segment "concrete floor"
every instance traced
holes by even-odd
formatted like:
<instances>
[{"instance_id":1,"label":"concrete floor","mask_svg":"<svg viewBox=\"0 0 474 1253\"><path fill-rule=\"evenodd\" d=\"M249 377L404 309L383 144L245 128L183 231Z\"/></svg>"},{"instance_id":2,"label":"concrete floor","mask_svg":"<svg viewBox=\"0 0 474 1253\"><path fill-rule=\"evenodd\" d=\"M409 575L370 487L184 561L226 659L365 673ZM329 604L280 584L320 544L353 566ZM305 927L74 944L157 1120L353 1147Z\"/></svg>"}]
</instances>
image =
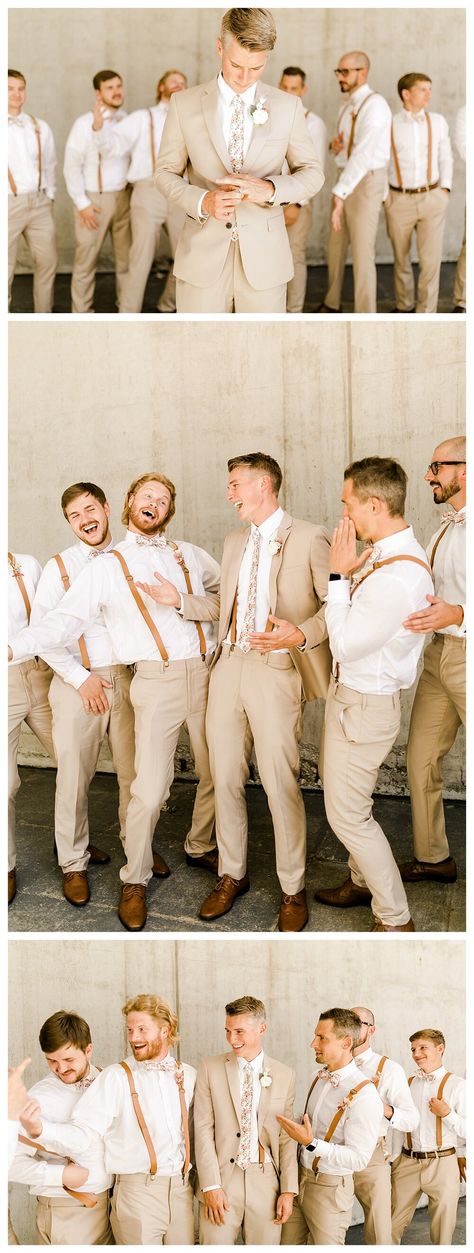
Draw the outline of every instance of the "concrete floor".
<instances>
[{"instance_id":1,"label":"concrete floor","mask_svg":"<svg viewBox=\"0 0 474 1253\"><path fill-rule=\"evenodd\" d=\"M118 873L123 860L117 833L117 786L114 774L97 774L90 789L90 838L111 854L111 865L90 869L91 900L85 908L74 908L63 898L61 875L53 858L54 770L21 767L22 786L17 799L18 870L18 894L9 911L10 931L124 932L116 913L119 888ZM167 881L152 880L148 890L148 931L275 932L281 895L275 869L272 823L263 789L254 786L247 789L249 814L249 872L252 890L237 900L232 910L217 922L208 925L198 918L199 906L216 882L210 873L186 866L183 844L189 826L195 785L187 781L173 784L168 810L162 813L154 844L173 870ZM340 883L347 875L345 852L326 823L322 792L309 790L304 793L308 822L308 865L307 888L310 913L309 932L369 932L373 915L367 906L339 911L313 902L314 890ZM458 864L458 881L452 885L429 883L407 885L408 900L418 932L465 930L465 805L461 802L446 802L446 821L451 850ZM412 854L409 798L377 796L374 809L398 861L408 860Z\"/></svg>"},{"instance_id":2,"label":"concrete floor","mask_svg":"<svg viewBox=\"0 0 474 1253\"><path fill-rule=\"evenodd\" d=\"M416 1211L409 1228L402 1239L401 1244L405 1245L430 1246L429 1229L429 1220L427 1208L423 1208ZM453 1236L452 1244L466 1246L466 1200L463 1198L459 1201L456 1227ZM346 1245L353 1246L364 1244L362 1225L350 1227L346 1237Z\"/></svg>"}]
</instances>

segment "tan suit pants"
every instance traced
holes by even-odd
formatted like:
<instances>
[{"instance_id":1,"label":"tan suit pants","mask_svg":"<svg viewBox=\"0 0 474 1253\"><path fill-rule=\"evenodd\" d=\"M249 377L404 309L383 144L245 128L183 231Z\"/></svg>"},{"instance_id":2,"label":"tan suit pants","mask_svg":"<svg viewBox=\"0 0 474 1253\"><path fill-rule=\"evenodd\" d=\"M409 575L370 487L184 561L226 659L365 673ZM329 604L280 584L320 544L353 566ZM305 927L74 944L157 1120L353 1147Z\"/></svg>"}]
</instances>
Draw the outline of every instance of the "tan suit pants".
<instances>
[{"instance_id":1,"label":"tan suit pants","mask_svg":"<svg viewBox=\"0 0 474 1253\"><path fill-rule=\"evenodd\" d=\"M166 223L173 259L185 216L184 211L164 198L155 185L153 178L138 180L133 187L130 208L132 243L130 249L128 270L122 279L119 312L141 313L147 280L153 261L161 227ZM175 279L171 268L158 307L161 312L174 312L176 307Z\"/></svg>"},{"instance_id":2,"label":"tan suit pants","mask_svg":"<svg viewBox=\"0 0 474 1253\"><path fill-rule=\"evenodd\" d=\"M394 279L396 306L401 311L411 311L415 306L415 282L410 256L411 239L414 231L416 235L419 264L418 292L416 306L416 313L437 313L444 223L449 200L449 193L438 187L426 193L405 194L390 190L385 206L387 229L394 252Z\"/></svg>"},{"instance_id":3,"label":"tan suit pants","mask_svg":"<svg viewBox=\"0 0 474 1253\"><path fill-rule=\"evenodd\" d=\"M52 313L53 303L54 281L58 263L54 214L54 202L43 192L8 196L8 301L10 306L12 286L16 262L18 244L21 234L25 239L33 257L33 293L35 313Z\"/></svg>"},{"instance_id":4,"label":"tan suit pants","mask_svg":"<svg viewBox=\"0 0 474 1253\"><path fill-rule=\"evenodd\" d=\"M449 847L446 836L443 800L442 760L453 745L459 727L466 724L466 643L462 638L437 633L424 651L424 665L418 684L412 709L407 751L407 767L411 801L415 856L420 861L436 863L449 856Z\"/></svg>"},{"instance_id":5,"label":"tan suit pants","mask_svg":"<svg viewBox=\"0 0 474 1253\"><path fill-rule=\"evenodd\" d=\"M97 1195L97 1205L89 1209L72 1197L55 1196L51 1197L41 1196L37 1198L36 1224L40 1243L56 1245L72 1245L76 1246L98 1244L112 1244L113 1240L109 1220L109 1198L107 1191Z\"/></svg>"},{"instance_id":6,"label":"tan suit pants","mask_svg":"<svg viewBox=\"0 0 474 1253\"><path fill-rule=\"evenodd\" d=\"M97 229L88 229L82 222L77 210L75 210L75 226L76 246L71 285L72 313L89 313L93 307L96 268L100 252L107 233L110 229L115 260L117 299L120 304L121 286L124 272L127 271L131 240L130 221L130 195L129 188L118 191L110 192L86 192L92 204L101 210Z\"/></svg>"},{"instance_id":7,"label":"tan suit pants","mask_svg":"<svg viewBox=\"0 0 474 1253\"><path fill-rule=\"evenodd\" d=\"M19 1241L14 1230L10 1214L8 1210L8 1245L18 1245Z\"/></svg>"},{"instance_id":8,"label":"tan suit pants","mask_svg":"<svg viewBox=\"0 0 474 1253\"><path fill-rule=\"evenodd\" d=\"M352 1175L347 1176L332 1174L316 1174L311 1170L300 1168L300 1189L298 1197L294 1199L293 1213L282 1229L282 1245L302 1245L308 1243L308 1234L313 1245L336 1245L345 1243L345 1236L351 1220L354 1191Z\"/></svg>"},{"instance_id":9,"label":"tan suit pants","mask_svg":"<svg viewBox=\"0 0 474 1253\"><path fill-rule=\"evenodd\" d=\"M225 1190L230 1209L225 1214L225 1226L216 1226L203 1216L205 1203L200 1203L199 1227L200 1231L200 1244L219 1246L235 1245L241 1231L244 1245L280 1245L282 1227L274 1222L276 1215L276 1204L279 1193L278 1179L272 1163L266 1163L262 1171L258 1163L252 1163L244 1170L235 1167L229 1185Z\"/></svg>"},{"instance_id":10,"label":"tan suit pants","mask_svg":"<svg viewBox=\"0 0 474 1253\"><path fill-rule=\"evenodd\" d=\"M15 821L16 797L20 784L20 778L17 766L17 757L21 726L24 721L35 734L54 763L55 753L52 736L52 717L48 697L48 693L53 673L43 660L32 660L8 666L8 772L9 776L8 831L9 841L8 864L9 871L15 868L16 860Z\"/></svg>"},{"instance_id":11,"label":"tan suit pants","mask_svg":"<svg viewBox=\"0 0 474 1253\"><path fill-rule=\"evenodd\" d=\"M287 227L288 238L292 255L294 270L294 277L287 285L287 313L298 313L303 311L306 291L307 279L306 247L309 234L312 226L313 210L313 205L311 200L308 204L301 205L296 221L291 225Z\"/></svg>"},{"instance_id":12,"label":"tan suit pants","mask_svg":"<svg viewBox=\"0 0 474 1253\"><path fill-rule=\"evenodd\" d=\"M402 1154L394 1163L392 1169L392 1243L396 1244L400 1243L402 1235L411 1221L418 1202L423 1192L428 1198L428 1211L430 1218L430 1239L432 1244L451 1245L456 1222L460 1180L456 1154L441 1158L416 1160Z\"/></svg>"},{"instance_id":13,"label":"tan suit pants","mask_svg":"<svg viewBox=\"0 0 474 1253\"><path fill-rule=\"evenodd\" d=\"M181 1176L172 1177L156 1174L153 1179L149 1174L139 1173L117 1175L112 1201L111 1214L111 1223L116 1245L194 1245L194 1194L188 1179L184 1182Z\"/></svg>"},{"instance_id":14,"label":"tan suit pants","mask_svg":"<svg viewBox=\"0 0 474 1253\"><path fill-rule=\"evenodd\" d=\"M174 758L181 726L186 723L199 781L193 811L192 825L185 842L185 850L197 858L215 846L212 835L214 823L214 791L210 772L205 723L209 677L208 665L199 658L170 662L166 669L162 662L138 662L129 693L135 713L136 775L131 787L131 800L127 814L125 849L128 864L120 871L121 881L146 884L151 877L153 860L152 843L154 831L162 808L169 795L174 775Z\"/></svg>"},{"instance_id":15,"label":"tan suit pants","mask_svg":"<svg viewBox=\"0 0 474 1253\"><path fill-rule=\"evenodd\" d=\"M324 299L326 304L332 309L338 310L340 305L347 251L350 244L352 253L354 292L354 312L377 312L377 278L375 258L376 235L380 211L386 186L386 170L377 169L369 172L358 184L344 202L341 230L337 232L330 228L328 247L328 289Z\"/></svg>"},{"instance_id":16,"label":"tan suit pants","mask_svg":"<svg viewBox=\"0 0 474 1253\"><path fill-rule=\"evenodd\" d=\"M242 262L239 243L231 242L224 267L218 281L207 287L198 287L176 278L176 300L178 313L264 313L269 312L286 313L286 284L261 290L253 288L246 277Z\"/></svg>"},{"instance_id":17,"label":"tan suit pants","mask_svg":"<svg viewBox=\"0 0 474 1253\"><path fill-rule=\"evenodd\" d=\"M302 689L300 676L288 654L275 652L263 655L253 651L244 653L236 646L232 651L226 644L212 672L208 705L207 728L211 768L215 789L220 873L240 880L247 870L248 823L245 788L249 775L249 763L253 739L261 781L266 793L272 817L275 837L277 874L284 893L295 894L304 887L306 856L306 816L299 783L299 745L302 727Z\"/></svg>"},{"instance_id":18,"label":"tan suit pants","mask_svg":"<svg viewBox=\"0 0 474 1253\"><path fill-rule=\"evenodd\" d=\"M454 288L453 293L453 305L466 308L466 212L465 210L464 225L464 232L462 245L456 267Z\"/></svg>"},{"instance_id":19,"label":"tan suit pants","mask_svg":"<svg viewBox=\"0 0 474 1253\"><path fill-rule=\"evenodd\" d=\"M363 1209L365 1221L364 1234L364 1243L368 1245L390 1245L392 1241L391 1236L391 1167L384 1155L382 1139L377 1145L370 1161L365 1169L354 1173L354 1192Z\"/></svg>"},{"instance_id":20,"label":"tan suit pants","mask_svg":"<svg viewBox=\"0 0 474 1253\"><path fill-rule=\"evenodd\" d=\"M332 677L326 704L320 771L324 784L324 798L327 817L334 832L350 853L349 866L353 881L360 887L367 887L371 893L373 913L386 924L396 926L406 924L410 916L404 887L389 844L380 826L373 816L373 792L380 767L387 756L398 734L400 723L400 695L364 695L335 682Z\"/></svg>"},{"instance_id":21,"label":"tan suit pants","mask_svg":"<svg viewBox=\"0 0 474 1253\"><path fill-rule=\"evenodd\" d=\"M101 741L107 735L116 772L119 791L119 808L120 840L125 843L125 822L134 772L135 743L134 738L134 716L130 698L131 671L121 664L108 667L94 668L93 673L112 683L112 687L104 689L109 706L107 713L96 715L85 712L80 693L55 673L51 683L49 697L53 718L52 732L57 762L57 772L55 806L55 835L59 863L63 871L81 871L86 869L89 861L89 831L88 808L89 788L96 771Z\"/></svg>"}]
</instances>

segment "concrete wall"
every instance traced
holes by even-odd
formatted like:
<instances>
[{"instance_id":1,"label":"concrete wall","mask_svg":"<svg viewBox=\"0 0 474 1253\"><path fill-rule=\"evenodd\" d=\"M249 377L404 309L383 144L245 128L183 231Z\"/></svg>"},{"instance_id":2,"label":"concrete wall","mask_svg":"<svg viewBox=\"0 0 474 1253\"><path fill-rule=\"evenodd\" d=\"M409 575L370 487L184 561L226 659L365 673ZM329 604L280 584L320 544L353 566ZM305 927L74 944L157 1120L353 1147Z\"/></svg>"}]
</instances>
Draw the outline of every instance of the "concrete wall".
<instances>
[{"instance_id":1,"label":"concrete wall","mask_svg":"<svg viewBox=\"0 0 474 1253\"><path fill-rule=\"evenodd\" d=\"M448 1068L464 1075L464 941L457 938L397 940L384 945L383 971L380 962L380 942L375 939L327 940L274 938L265 940L196 937L174 941L136 937L112 940L70 940L62 947L54 940L10 941L10 1064L17 1064L24 1055L33 1057L26 1078L30 1085L45 1074L45 1065L36 1039L42 1022L61 1007L79 1012L91 1025L97 1064L104 1066L126 1055L126 1042L121 1007L128 997L144 992L157 992L176 1008L180 1021L181 1057L195 1066L204 1055L225 1051L224 1004L247 993L265 1000L269 1025L265 1043L268 1053L296 1068L298 1081L296 1109L301 1109L314 1069L314 1056L309 1047L319 1013L332 1005L368 1004L381 1026L374 1045L412 1070L407 1036L421 1027L434 1026L446 1033ZM33 1205L22 1186L12 1187L12 1215L21 1242L34 1242Z\"/></svg>"},{"instance_id":2,"label":"concrete wall","mask_svg":"<svg viewBox=\"0 0 474 1253\"><path fill-rule=\"evenodd\" d=\"M28 77L28 109L49 121L56 138L61 172L66 138L75 117L91 108L93 73L106 65L118 70L124 78L128 111L153 103L156 82L166 68L175 65L187 74L189 85L209 80L218 69L215 40L224 8L175 8L104 8L11 9L9 63ZM332 138L340 97L333 70L343 52L357 47L366 50L372 62L371 87L385 95L394 111L400 104L395 85L402 74L419 68L433 79L432 109L446 115L452 132L457 110L464 102L465 15L463 8L287 8L274 5L279 36L266 70L266 80L277 86L284 65L302 64L308 79L307 105L324 119ZM456 155L455 184L448 211L444 244L444 260L456 260L462 240L465 191L465 167ZM335 165L328 155L327 183L314 205L314 225L308 253L312 264L326 261L330 190L335 181ZM61 271L71 270L74 244L72 206L59 173L57 212ZM392 252L381 213L377 251L378 261L392 261ZM110 269L111 254L104 249L103 269ZM29 269L26 247L18 258Z\"/></svg>"}]
</instances>

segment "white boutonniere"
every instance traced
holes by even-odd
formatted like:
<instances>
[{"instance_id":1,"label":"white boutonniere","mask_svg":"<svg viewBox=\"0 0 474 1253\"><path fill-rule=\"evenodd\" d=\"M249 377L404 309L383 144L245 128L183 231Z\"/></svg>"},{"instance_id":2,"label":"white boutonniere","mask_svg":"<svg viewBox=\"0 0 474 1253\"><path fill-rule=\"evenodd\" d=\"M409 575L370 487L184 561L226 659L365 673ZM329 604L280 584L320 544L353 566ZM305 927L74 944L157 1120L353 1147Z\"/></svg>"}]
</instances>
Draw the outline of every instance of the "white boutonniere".
<instances>
[{"instance_id":1,"label":"white boutonniere","mask_svg":"<svg viewBox=\"0 0 474 1253\"><path fill-rule=\"evenodd\" d=\"M253 124L259 126L266 124L269 118L269 112L265 107L266 99L260 96L254 104L249 107L249 113L252 119Z\"/></svg>"},{"instance_id":2,"label":"white boutonniere","mask_svg":"<svg viewBox=\"0 0 474 1253\"><path fill-rule=\"evenodd\" d=\"M259 1080L262 1088L271 1087L272 1081L271 1073L265 1068L259 1076Z\"/></svg>"},{"instance_id":3,"label":"white boutonniere","mask_svg":"<svg viewBox=\"0 0 474 1253\"><path fill-rule=\"evenodd\" d=\"M268 547L271 554L273 556L277 555L281 550L282 546L282 541L277 539L270 539L268 543Z\"/></svg>"}]
</instances>

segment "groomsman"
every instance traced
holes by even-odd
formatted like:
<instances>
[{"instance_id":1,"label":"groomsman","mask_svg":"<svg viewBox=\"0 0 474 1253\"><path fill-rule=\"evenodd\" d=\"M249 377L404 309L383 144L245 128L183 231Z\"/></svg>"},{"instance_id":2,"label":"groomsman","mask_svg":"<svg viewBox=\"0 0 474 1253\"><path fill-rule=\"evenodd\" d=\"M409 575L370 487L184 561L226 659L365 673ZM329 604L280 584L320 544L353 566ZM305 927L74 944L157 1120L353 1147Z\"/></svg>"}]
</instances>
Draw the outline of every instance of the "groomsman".
<instances>
[{"instance_id":1,"label":"groomsman","mask_svg":"<svg viewBox=\"0 0 474 1253\"><path fill-rule=\"evenodd\" d=\"M419 680L412 709L407 754L407 765L411 799L415 858L399 868L405 882L431 880L450 883L455 881L457 874L456 863L450 855L446 834L443 802L441 762L454 743L458 728L466 723L466 437L456 437L444 441L435 448L432 461L424 477L431 487L435 506L449 505L427 547L433 574L435 595L425 598L430 603L405 619L404 628L423 639L426 634L431 638L424 652L422 673Z\"/></svg>"},{"instance_id":2,"label":"groomsman","mask_svg":"<svg viewBox=\"0 0 474 1253\"><path fill-rule=\"evenodd\" d=\"M456 267L453 295L453 313L466 314L466 209L465 207L464 222L464 231L462 244ZM454 143L461 161L466 164L467 131L466 126L466 105L458 109L455 120Z\"/></svg>"},{"instance_id":3,"label":"groomsman","mask_svg":"<svg viewBox=\"0 0 474 1253\"><path fill-rule=\"evenodd\" d=\"M313 200L306 200L296 204L289 204L284 211L285 223L287 228L295 273L287 288L287 313L303 312L307 280L306 248L313 221ZM327 132L325 124L320 117L308 109L304 109L306 125L323 172L325 168L327 147ZM279 85L279 89L302 99L307 91L306 72L298 66L288 66L283 70Z\"/></svg>"},{"instance_id":4,"label":"groomsman","mask_svg":"<svg viewBox=\"0 0 474 1253\"><path fill-rule=\"evenodd\" d=\"M227 536L223 554L221 604L218 639L211 678L207 722L211 770L214 781L219 854L219 882L201 906L200 917L209 922L225 914L250 886L247 870L247 815L245 791L253 742L260 775L271 811L275 836L277 872L282 891L279 919L279 930L301 931L308 919L305 888L306 844L306 817L298 779L303 700L326 696L330 665L323 606L326 593L329 550L327 533L322 527L293 518L279 506L278 495L283 477L279 465L271 456L258 452L235 457L228 462L227 498L246 527Z\"/></svg>"},{"instance_id":5,"label":"groomsman","mask_svg":"<svg viewBox=\"0 0 474 1253\"><path fill-rule=\"evenodd\" d=\"M57 268L56 236L53 209L56 185L56 155L54 139L50 126L44 121L22 111L26 96L26 80L22 72L8 68L8 301L10 305L19 238L23 236L31 252L33 260L33 296L35 313L51 313L53 308L54 281Z\"/></svg>"},{"instance_id":6,"label":"groomsman","mask_svg":"<svg viewBox=\"0 0 474 1253\"><path fill-rule=\"evenodd\" d=\"M208 1245L234 1245L240 1232L246 1245L279 1245L282 1227L287 1222L298 1187L296 1147L278 1124L275 1110L284 1109L286 1118L292 1118L295 1090L294 1070L265 1054L263 1047L267 1024L265 1006L254 997L244 996L226 1005L226 1038L231 1050L223 1055L202 1059L197 1072L195 1103L196 1162L199 1179L200 1221L200 1243Z\"/></svg>"}]
</instances>

